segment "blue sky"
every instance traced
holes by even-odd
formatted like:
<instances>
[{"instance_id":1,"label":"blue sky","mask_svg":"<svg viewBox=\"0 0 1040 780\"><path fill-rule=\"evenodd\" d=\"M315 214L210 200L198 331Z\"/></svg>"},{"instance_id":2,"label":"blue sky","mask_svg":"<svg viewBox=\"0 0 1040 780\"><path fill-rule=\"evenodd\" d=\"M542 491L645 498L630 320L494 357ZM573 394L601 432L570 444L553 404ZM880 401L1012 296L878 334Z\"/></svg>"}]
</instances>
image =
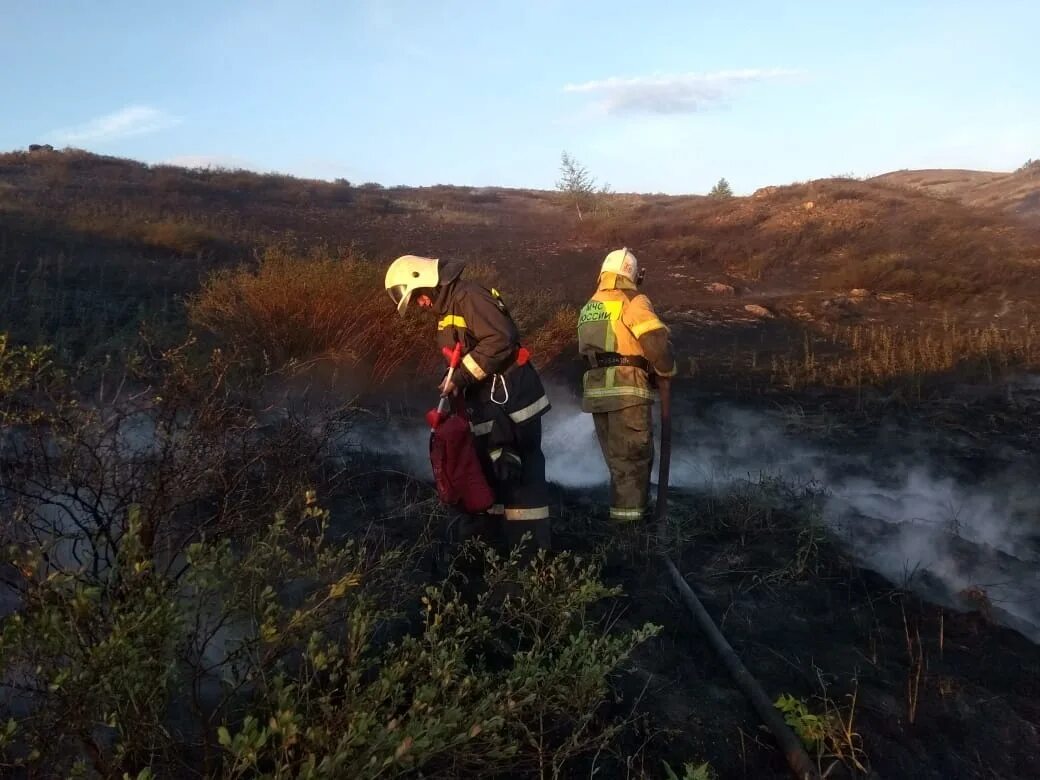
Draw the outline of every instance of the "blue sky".
<instances>
[{"instance_id":1,"label":"blue sky","mask_svg":"<svg viewBox=\"0 0 1040 780\"><path fill-rule=\"evenodd\" d=\"M561 151L567 150L616 191L703 192L724 175L739 193L762 186L839 174L871 175L899 168L958 167L1007 170L1040 155L1040 3L1030 0L871 0L741 2L573 0L370 0L314 1L0 0L0 150L44 142L154 162L212 164L359 182L553 187Z\"/></svg>"}]
</instances>

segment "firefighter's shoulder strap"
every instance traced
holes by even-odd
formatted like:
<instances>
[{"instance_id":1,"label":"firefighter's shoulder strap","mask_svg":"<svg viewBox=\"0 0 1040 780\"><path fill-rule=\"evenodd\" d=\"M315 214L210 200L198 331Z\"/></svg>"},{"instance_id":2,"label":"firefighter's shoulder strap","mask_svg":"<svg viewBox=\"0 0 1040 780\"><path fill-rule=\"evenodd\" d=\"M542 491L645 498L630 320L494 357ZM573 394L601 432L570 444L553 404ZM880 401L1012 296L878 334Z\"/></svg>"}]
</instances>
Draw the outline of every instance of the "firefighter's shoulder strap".
<instances>
[{"instance_id":1,"label":"firefighter's shoulder strap","mask_svg":"<svg viewBox=\"0 0 1040 780\"><path fill-rule=\"evenodd\" d=\"M509 310L501 294L497 288L491 287L489 291L498 308L505 314L511 317Z\"/></svg>"}]
</instances>

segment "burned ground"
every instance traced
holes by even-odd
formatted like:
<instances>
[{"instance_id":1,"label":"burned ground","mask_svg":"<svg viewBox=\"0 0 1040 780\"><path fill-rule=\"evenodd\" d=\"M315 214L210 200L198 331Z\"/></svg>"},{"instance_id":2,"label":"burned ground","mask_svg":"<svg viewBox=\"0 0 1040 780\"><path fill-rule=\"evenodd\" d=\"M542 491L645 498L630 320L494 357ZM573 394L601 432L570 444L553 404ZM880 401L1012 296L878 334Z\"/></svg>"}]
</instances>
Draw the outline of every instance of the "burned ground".
<instances>
[{"instance_id":1,"label":"burned ground","mask_svg":"<svg viewBox=\"0 0 1040 780\"><path fill-rule=\"evenodd\" d=\"M1037 696L1040 650L1033 641L1000 623L999 605L989 602L984 581L972 592L953 594L939 584L929 591L926 572L907 570L903 579L887 579L854 559L855 551L844 547L823 519L826 485L788 481L767 473L726 480L721 474L710 488L673 490L665 544L734 648L773 699L787 693L806 702L812 712L847 718L848 742L832 777L849 771L853 757L878 777L1029 777L1039 750ZM674 593L654 556L649 536L621 541L628 554L603 570L607 582L623 585L625 596L604 608L621 627L632 628L651 621L664 629L640 648L616 683L619 697L610 710L616 717L640 716L640 727L628 736L620 754L629 759L600 757L598 767L609 776L659 776L663 761L674 767L707 760L722 777L785 777L788 772L783 758ZM820 432L800 435L815 440L822 460L844 460L839 472L869 468L872 458L931 458L933 466L978 483L986 480L985 470L972 470L971 457L937 428L894 420L908 435L904 454L893 454L882 435L835 440ZM620 542L604 520L602 490L557 486L554 492L554 538L556 547L595 557ZM995 473L1040 468L1031 452L1008 440L1002 455L987 459L986 468ZM685 399L687 413L711 419L734 413L727 405L701 397ZM779 424L783 416L744 408L764 424ZM427 494L421 482L407 482L412 504ZM396 489L391 489L384 509L400 506ZM984 556L987 552L965 542L965 556ZM825 770L838 760L825 754L820 763ZM410 534L394 519L394 533ZM920 593L933 592L936 601L922 600Z\"/></svg>"}]
</instances>

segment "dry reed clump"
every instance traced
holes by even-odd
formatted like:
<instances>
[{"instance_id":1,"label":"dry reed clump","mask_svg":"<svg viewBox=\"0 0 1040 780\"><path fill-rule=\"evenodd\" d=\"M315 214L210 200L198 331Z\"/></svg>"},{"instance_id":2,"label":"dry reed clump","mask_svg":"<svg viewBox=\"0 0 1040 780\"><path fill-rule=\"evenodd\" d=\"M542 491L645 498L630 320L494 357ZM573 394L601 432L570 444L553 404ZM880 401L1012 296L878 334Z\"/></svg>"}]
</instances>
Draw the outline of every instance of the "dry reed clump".
<instances>
[{"instance_id":1,"label":"dry reed clump","mask_svg":"<svg viewBox=\"0 0 1040 780\"><path fill-rule=\"evenodd\" d=\"M575 328L578 316L578 310L571 306L559 306L555 311L533 334L527 345L533 354L535 363L539 366L546 366L561 357L565 350L570 349L577 355L576 332Z\"/></svg>"},{"instance_id":2,"label":"dry reed clump","mask_svg":"<svg viewBox=\"0 0 1040 780\"><path fill-rule=\"evenodd\" d=\"M384 267L367 261L352 249L338 255L322 247L300 257L285 247L268 248L257 267L220 271L212 275L188 304L192 323L209 331L225 342L274 367L317 358L334 358L355 368L359 378L375 384L434 372L443 360L434 348L431 319L415 312L401 318L386 295L383 284ZM527 342L532 345L539 363L543 362L542 355L557 355L570 341L576 317L572 311L561 309L547 295L507 295L507 302ZM467 278L492 286L491 271L484 266L467 268Z\"/></svg>"},{"instance_id":3,"label":"dry reed clump","mask_svg":"<svg viewBox=\"0 0 1040 780\"><path fill-rule=\"evenodd\" d=\"M839 328L832 334L831 343L842 352L835 356L820 356L807 338L801 358L778 357L772 365L773 381L793 389L813 385L856 387L909 381L919 392L926 381L948 378L966 381L977 380L991 381L1012 370L1040 365L1040 335L1034 323L1027 323L1016 329L1000 329L995 327L964 329L947 320L939 328L908 330L882 326Z\"/></svg>"}]
</instances>

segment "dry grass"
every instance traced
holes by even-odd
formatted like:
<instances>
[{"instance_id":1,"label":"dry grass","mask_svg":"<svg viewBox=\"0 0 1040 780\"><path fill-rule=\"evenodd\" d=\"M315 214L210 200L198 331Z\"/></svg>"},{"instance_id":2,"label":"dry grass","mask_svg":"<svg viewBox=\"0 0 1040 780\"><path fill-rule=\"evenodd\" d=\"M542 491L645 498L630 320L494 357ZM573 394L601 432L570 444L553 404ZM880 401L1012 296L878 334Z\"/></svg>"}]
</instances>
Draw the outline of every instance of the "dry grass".
<instances>
[{"instance_id":1,"label":"dry grass","mask_svg":"<svg viewBox=\"0 0 1040 780\"><path fill-rule=\"evenodd\" d=\"M952 301L961 300L999 285L1004 289L1011 289L1026 278L1028 271L1024 265L1003 261L991 261L992 252L980 251L974 258L957 261L937 262L935 258L904 251L882 252L859 262L847 262L823 276L823 287L840 290L863 289L907 293L920 300L931 301L935 300Z\"/></svg>"},{"instance_id":2,"label":"dry grass","mask_svg":"<svg viewBox=\"0 0 1040 780\"><path fill-rule=\"evenodd\" d=\"M321 250L298 256L287 248L268 248L258 267L219 271L211 276L188 304L192 323L214 333L224 342L274 366L320 357L333 357L354 366L367 368L373 380L381 381L394 374L407 359L423 364L423 354L412 346L421 341L422 320L412 317L401 320L384 292L380 270L350 250L339 256Z\"/></svg>"},{"instance_id":3,"label":"dry grass","mask_svg":"<svg viewBox=\"0 0 1040 780\"><path fill-rule=\"evenodd\" d=\"M552 315L533 331L532 337L527 341L537 365L545 366L560 358L569 347L577 355L576 324L578 317L578 310L571 306L559 306Z\"/></svg>"},{"instance_id":4,"label":"dry grass","mask_svg":"<svg viewBox=\"0 0 1040 780\"><path fill-rule=\"evenodd\" d=\"M110 215L106 217L94 216L84 217L71 216L67 223L70 228L84 234L123 244L136 244L152 249L169 252L179 255L195 255L217 245L221 237L212 227L185 219L172 219L142 220L132 217Z\"/></svg>"},{"instance_id":5,"label":"dry grass","mask_svg":"<svg viewBox=\"0 0 1040 780\"><path fill-rule=\"evenodd\" d=\"M921 190L937 197L948 197L969 205L992 207L1008 210L1017 210L1021 213L1037 215L1037 204L1034 200L1040 192L1040 168L1036 161L1030 160L1012 172L961 171L927 170L894 172L877 177L876 181L888 184Z\"/></svg>"},{"instance_id":6,"label":"dry grass","mask_svg":"<svg viewBox=\"0 0 1040 780\"><path fill-rule=\"evenodd\" d=\"M220 271L211 276L189 303L190 321L216 335L221 341L277 368L291 361L330 358L351 367L362 384L379 384L434 372L442 361L433 346L430 319L415 311L401 319L383 289L383 267L367 261L353 249L336 254L322 248L300 255L284 247L267 249L258 267ZM557 308L546 295L512 298L508 304L540 363L563 350L572 339L576 315L573 310ZM490 270L478 266L467 270L467 278L491 285Z\"/></svg>"},{"instance_id":7,"label":"dry grass","mask_svg":"<svg viewBox=\"0 0 1040 780\"><path fill-rule=\"evenodd\" d=\"M831 337L831 345L838 354L822 356L807 337L801 356L775 358L772 365L772 379L777 384L792 389L815 385L850 388L874 385L906 384L918 394L929 382L952 378L962 381L992 381L1012 370L1040 366L1040 332L1032 322L1015 329L984 328L966 329L946 320L941 326L931 329L903 329L881 326L838 328Z\"/></svg>"}]
</instances>

